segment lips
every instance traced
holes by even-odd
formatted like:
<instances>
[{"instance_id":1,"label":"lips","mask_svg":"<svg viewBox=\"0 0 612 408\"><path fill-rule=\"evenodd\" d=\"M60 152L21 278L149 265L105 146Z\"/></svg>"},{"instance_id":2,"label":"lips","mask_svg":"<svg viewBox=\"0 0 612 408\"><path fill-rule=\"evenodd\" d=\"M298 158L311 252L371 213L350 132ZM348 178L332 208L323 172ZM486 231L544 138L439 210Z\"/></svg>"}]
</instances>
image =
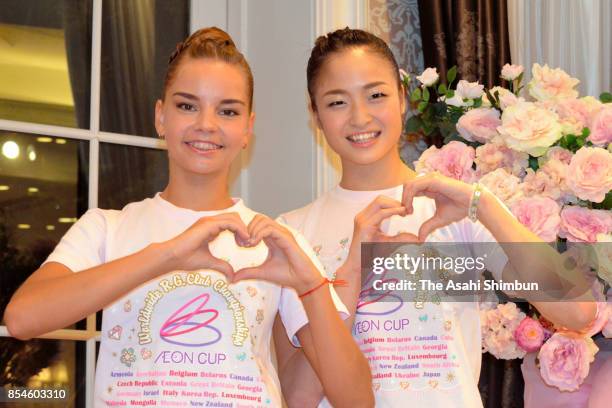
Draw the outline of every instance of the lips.
<instances>
[{"instance_id":1,"label":"lips","mask_svg":"<svg viewBox=\"0 0 612 408\"><path fill-rule=\"evenodd\" d=\"M225 147L222 145L207 141L189 141L184 143L189 146L189 147L197 152L202 153L207 153L216 151L220 150Z\"/></svg>"},{"instance_id":2,"label":"lips","mask_svg":"<svg viewBox=\"0 0 612 408\"><path fill-rule=\"evenodd\" d=\"M381 132L379 131L373 131L369 132L361 132L352 134L346 137L347 140L353 144L362 146L369 145L377 138L380 136Z\"/></svg>"}]
</instances>

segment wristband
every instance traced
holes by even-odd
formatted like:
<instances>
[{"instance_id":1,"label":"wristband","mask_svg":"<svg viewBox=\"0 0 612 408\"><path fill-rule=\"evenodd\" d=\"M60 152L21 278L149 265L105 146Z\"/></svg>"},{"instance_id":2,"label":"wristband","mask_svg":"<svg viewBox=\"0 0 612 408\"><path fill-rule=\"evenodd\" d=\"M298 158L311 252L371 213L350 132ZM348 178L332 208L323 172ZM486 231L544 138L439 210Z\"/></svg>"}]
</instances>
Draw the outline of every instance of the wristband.
<instances>
[{"instance_id":1,"label":"wristband","mask_svg":"<svg viewBox=\"0 0 612 408\"><path fill-rule=\"evenodd\" d=\"M347 285L347 282L343 280L339 279L337 279L331 280L327 278L323 278L321 282L311 289L299 295L298 294L299 298L302 298L312 293L326 284L331 284L334 286L343 286Z\"/></svg>"},{"instance_id":2,"label":"wristband","mask_svg":"<svg viewBox=\"0 0 612 408\"><path fill-rule=\"evenodd\" d=\"M477 214L478 204L481 196L482 190L481 191L482 186L478 183L475 183L474 186L472 195L470 201L468 211L468 218L473 222L478 221Z\"/></svg>"}]
</instances>

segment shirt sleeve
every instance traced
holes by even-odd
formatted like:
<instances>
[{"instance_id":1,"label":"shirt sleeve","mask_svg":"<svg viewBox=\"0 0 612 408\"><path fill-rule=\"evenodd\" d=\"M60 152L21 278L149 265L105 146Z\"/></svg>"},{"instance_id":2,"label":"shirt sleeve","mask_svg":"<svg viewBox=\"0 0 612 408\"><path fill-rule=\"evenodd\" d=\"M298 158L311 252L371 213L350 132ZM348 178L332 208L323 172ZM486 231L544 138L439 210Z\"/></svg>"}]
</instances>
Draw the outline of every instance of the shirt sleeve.
<instances>
[{"instance_id":1,"label":"shirt sleeve","mask_svg":"<svg viewBox=\"0 0 612 408\"><path fill-rule=\"evenodd\" d=\"M294 288L282 287L279 308L279 313L289 339L295 347L300 347L296 334L299 330L309 322L303 305ZM323 278L325 276L322 265L306 239L298 232L286 225L285 226L293 233L296 240L302 249L309 257ZM343 319L348 318L349 314L347 309L331 285L325 285L329 291L335 306ZM282 222L278 218L276 222Z\"/></svg>"},{"instance_id":2,"label":"shirt sleeve","mask_svg":"<svg viewBox=\"0 0 612 408\"><path fill-rule=\"evenodd\" d=\"M43 265L49 262L57 262L63 264L74 272L78 272L101 264L105 262L105 246L107 230L107 224L103 210L97 209L89 210L67 231L53 251L45 261Z\"/></svg>"}]
</instances>

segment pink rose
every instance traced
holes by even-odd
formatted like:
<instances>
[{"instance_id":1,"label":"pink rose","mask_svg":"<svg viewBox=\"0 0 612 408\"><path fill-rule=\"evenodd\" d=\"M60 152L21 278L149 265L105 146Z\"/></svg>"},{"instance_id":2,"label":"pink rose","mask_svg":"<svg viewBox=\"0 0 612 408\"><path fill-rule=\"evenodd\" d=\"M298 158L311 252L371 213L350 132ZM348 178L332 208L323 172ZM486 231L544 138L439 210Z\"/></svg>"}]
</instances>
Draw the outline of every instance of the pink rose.
<instances>
[{"instance_id":1,"label":"pink rose","mask_svg":"<svg viewBox=\"0 0 612 408\"><path fill-rule=\"evenodd\" d=\"M603 104L595 98L589 96L578 99L564 99L558 102L554 108L557 113L566 134L571 134L580 135L584 127L589 127L591 120L602 108Z\"/></svg>"},{"instance_id":2,"label":"pink rose","mask_svg":"<svg viewBox=\"0 0 612 408\"><path fill-rule=\"evenodd\" d=\"M519 177L524 175L525 169L528 165L528 154L523 152L519 152L502 145L494 143L488 143L476 148L476 154L475 161L477 168L478 175L483 175L493 171L499 168L504 168L507 172Z\"/></svg>"},{"instance_id":3,"label":"pink rose","mask_svg":"<svg viewBox=\"0 0 612 408\"><path fill-rule=\"evenodd\" d=\"M567 203L575 201L575 198L571 192L567 184L567 179L568 165L556 159L549 159L535 172L531 169L527 169L527 173L523 181L522 187L525 196L541 195L549 197L556 201Z\"/></svg>"},{"instance_id":4,"label":"pink rose","mask_svg":"<svg viewBox=\"0 0 612 408\"><path fill-rule=\"evenodd\" d=\"M531 231L537 235L545 242L551 242L555 241L558 233L561 221L559 214L560 208L557 202L548 197L538 196L533 196L520 199L513 205L511 209L516 218Z\"/></svg>"},{"instance_id":5,"label":"pink rose","mask_svg":"<svg viewBox=\"0 0 612 408\"><path fill-rule=\"evenodd\" d=\"M569 165L573 156L572 152L559 146L552 146L546 153L544 157L544 161L539 161L539 165L542 166L546 160L554 159L560 161L565 164Z\"/></svg>"},{"instance_id":6,"label":"pink rose","mask_svg":"<svg viewBox=\"0 0 612 408\"><path fill-rule=\"evenodd\" d=\"M612 188L612 154L608 151L602 148L596 147L582 147L576 152L571 161L568 170L568 185L575 195L581 199L599 203L603 201L606 195Z\"/></svg>"},{"instance_id":7,"label":"pink rose","mask_svg":"<svg viewBox=\"0 0 612 408\"><path fill-rule=\"evenodd\" d=\"M476 99L482 96L484 92L484 85L482 85L477 82L469 82L465 80L460 80L457 85L456 89L455 94L462 98L467 99Z\"/></svg>"},{"instance_id":8,"label":"pink rose","mask_svg":"<svg viewBox=\"0 0 612 408\"><path fill-rule=\"evenodd\" d=\"M457 130L462 137L468 141L475 142L486 143L498 134L496 128L501 125L500 114L496 109L482 108L476 108L468 111L459 118L457 125Z\"/></svg>"},{"instance_id":9,"label":"pink rose","mask_svg":"<svg viewBox=\"0 0 612 408\"><path fill-rule=\"evenodd\" d=\"M500 109L505 110L509 106L511 106L520 101L524 102L524 98L517 96L507 89L499 86L494 87L489 89L489 93L493 96L495 96L496 91L498 94ZM488 96L485 94L482 99L482 107L491 107L491 103L488 99Z\"/></svg>"},{"instance_id":10,"label":"pink rose","mask_svg":"<svg viewBox=\"0 0 612 408\"><path fill-rule=\"evenodd\" d=\"M561 227L559 231L559 236L571 242L597 242L597 234L607 234L612 232L612 212L604 210L594 210L582 207L574 206L565 206L561 212Z\"/></svg>"},{"instance_id":11,"label":"pink rose","mask_svg":"<svg viewBox=\"0 0 612 408\"><path fill-rule=\"evenodd\" d=\"M427 87L431 86L437 82L439 78L439 74L437 72L437 68L430 68L432 67L425 69L422 74L416 77L419 82L424 86L422 87Z\"/></svg>"},{"instance_id":12,"label":"pink rose","mask_svg":"<svg viewBox=\"0 0 612 408\"><path fill-rule=\"evenodd\" d=\"M522 72L523 74L524 69L522 65L516 65L506 64L502 67L501 76L502 78L508 81L512 81L518 78L518 77Z\"/></svg>"},{"instance_id":13,"label":"pink rose","mask_svg":"<svg viewBox=\"0 0 612 408\"><path fill-rule=\"evenodd\" d=\"M578 79L570 77L566 72L558 68L554 69L549 68L548 65L541 66L535 63L532 68L532 79L528 85L528 89L531 96L540 101L550 100L557 101L568 98L577 98L578 92L573 89L580 82Z\"/></svg>"},{"instance_id":14,"label":"pink rose","mask_svg":"<svg viewBox=\"0 0 612 408\"><path fill-rule=\"evenodd\" d=\"M418 173L437 171L446 176L466 182L472 182L475 178L475 173L472 167L475 155L475 150L471 147L459 141L452 141L439 149L433 146L426 150L415 164L415 168Z\"/></svg>"},{"instance_id":15,"label":"pink rose","mask_svg":"<svg viewBox=\"0 0 612 408\"><path fill-rule=\"evenodd\" d=\"M518 102L503 111L502 118L502 125L497 129L500 135L500 140L507 146L515 150L528 153L533 156L540 156L544 154L548 148L562 136L562 128L555 112L530 102Z\"/></svg>"},{"instance_id":16,"label":"pink rose","mask_svg":"<svg viewBox=\"0 0 612 408\"><path fill-rule=\"evenodd\" d=\"M573 391L578 389L588 374L590 364L594 359L593 345L589 344L590 338L573 338L567 337L561 333L555 333L541 348L539 354L540 368L540 372L544 381L549 385L554 386L563 391Z\"/></svg>"},{"instance_id":17,"label":"pink rose","mask_svg":"<svg viewBox=\"0 0 612 408\"><path fill-rule=\"evenodd\" d=\"M524 357L525 351L518 346L514 338L513 334L520 322L525 318L525 314L518 309L514 303L510 302L505 304L499 304L496 309L486 310L481 310L481 326L482 346L483 352L488 352L500 359L511 359Z\"/></svg>"},{"instance_id":18,"label":"pink rose","mask_svg":"<svg viewBox=\"0 0 612 408\"><path fill-rule=\"evenodd\" d=\"M521 322L514 332L514 337L519 347L528 352L533 352L538 350L543 343L544 339L544 330L538 321L526 316Z\"/></svg>"},{"instance_id":19,"label":"pink rose","mask_svg":"<svg viewBox=\"0 0 612 408\"><path fill-rule=\"evenodd\" d=\"M428 173L436 171L438 152L439 154L439 149L434 145L432 145L421 154L418 160L413 163L415 169L417 173Z\"/></svg>"},{"instance_id":20,"label":"pink rose","mask_svg":"<svg viewBox=\"0 0 612 408\"><path fill-rule=\"evenodd\" d=\"M593 144L604 147L612 142L612 104L606 104L604 108L599 111L597 115L595 115L590 123L590 130L591 132L588 138Z\"/></svg>"},{"instance_id":21,"label":"pink rose","mask_svg":"<svg viewBox=\"0 0 612 408\"><path fill-rule=\"evenodd\" d=\"M520 179L514 175L510 174L503 168L499 168L489 173L480 178L479 183L483 185L492 193L508 206L512 206L514 202L523 197L522 191L520 187Z\"/></svg>"}]
</instances>

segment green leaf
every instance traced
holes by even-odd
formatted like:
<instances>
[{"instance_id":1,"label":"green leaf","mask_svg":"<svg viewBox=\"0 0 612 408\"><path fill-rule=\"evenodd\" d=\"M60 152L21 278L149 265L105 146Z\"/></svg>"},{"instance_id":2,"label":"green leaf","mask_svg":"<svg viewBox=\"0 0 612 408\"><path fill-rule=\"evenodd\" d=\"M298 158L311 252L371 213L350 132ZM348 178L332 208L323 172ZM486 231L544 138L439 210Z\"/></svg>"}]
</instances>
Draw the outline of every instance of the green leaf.
<instances>
[{"instance_id":1,"label":"green leaf","mask_svg":"<svg viewBox=\"0 0 612 408\"><path fill-rule=\"evenodd\" d=\"M593 208L596 209L611 210L612 208L612 191L607 193L604 199L601 203L593 203Z\"/></svg>"},{"instance_id":2,"label":"green leaf","mask_svg":"<svg viewBox=\"0 0 612 408\"><path fill-rule=\"evenodd\" d=\"M537 171L539 167L538 161L536 157L529 156L529 166L532 170Z\"/></svg>"},{"instance_id":3,"label":"green leaf","mask_svg":"<svg viewBox=\"0 0 612 408\"><path fill-rule=\"evenodd\" d=\"M609 92L605 92L600 95L600 101L603 103L612 103L612 93Z\"/></svg>"},{"instance_id":4,"label":"green leaf","mask_svg":"<svg viewBox=\"0 0 612 408\"><path fill-rule=\"evenodd\" d=\"M591 132L589 128L588 127L584 127L582 130L582 132L581 136L586 139L590 134Z\"/></svg>"},{"instance_id":5,"label":"green leaf","mask_svg":"<svg viewBox=\"0 0 612 408\"><path fill-rule=\"evenodd\" d=\"M482 106L482 97L475 99L474 102L473 106L474 108L478 108Z\"/></svg>"},{"instance_id":6,"label":"green leaf","mask_svg":"<svg viewBox=\"0 0 612 408\"><path fill-rule=\"evenodd\" d=\"M456 66L452 66L447 73L448 88L449 87L450 87L454 80L455 80L457 72L457 68Z\"/></svg>"},{"instance_id":7,"label":"green leaf","mask_svg":"<svg viewBox=\"0 0 612 408\"><path fill-rule=\"evenodd\" d=\"M421 98L421 90L420 88L416 88L410 96L410 101L412 102L416 102L420 100Z\"/></svg>"},{"instance_id":8,"label":"green leaf","mask_svg":"<svg viewBox=\"0 0 612 408\"><path fill-rule=\"evenodd\" d=\"M485 92L488 100L492 107L496 108L496 109L500 110L498 99L497 99L491 94L490 90L486 89ZM498 94L497 90L496 93Z\"/></svg>"},{"instance_id":9,"label":"green leaf","mask_svg":"<svg viewBox=\"0 0 612 408\"><path fill-rule=\"evenodd\" d=\"M454 97L455 93L455 91L451 89L448 89L446 93L446 98L450 98Z\"/></svg>"},{"instance_id":10,"label":"green leaf","mask_svg":"<svg viewBox=\"0 0 612 408\"><path fill-rule=\"evenodd\" d=\"M420 113L424 112L428 105L428 102L426 101L420 101L417 107Z\"/></svg>"},{"instance_id":11,"label":"green leaf","mask_svg":"<svg viewBox=\"0 0 612 408\"><path fill-rule=\"evenodd\" d=\"M412 116L407 120L406 125L406 132L410 133L414 133L418 132L421 128L423 124L423 123L422 119L418 116Z\"/></svg>"},{"instance_id":12,"label":"green leaf","mask_svg":"<svg viewBox=\"0 0 612 408\"><path fill-rule=\"evenodd\" d=\"M424 88L422 94L422 100L428 102L430 98L430 94L428 88Z\"/></svg>"},{"instance_id":13,"label":"green leaf","mask_svg":"<svg viewBox=\"0 0 612 408\"><path fill-rule=\"evenodd\" d=\"M446 85L443 83L441 83L438 87L438 93L442 95L446 93L447 89Z\"/></svg>"}]
</instances>

